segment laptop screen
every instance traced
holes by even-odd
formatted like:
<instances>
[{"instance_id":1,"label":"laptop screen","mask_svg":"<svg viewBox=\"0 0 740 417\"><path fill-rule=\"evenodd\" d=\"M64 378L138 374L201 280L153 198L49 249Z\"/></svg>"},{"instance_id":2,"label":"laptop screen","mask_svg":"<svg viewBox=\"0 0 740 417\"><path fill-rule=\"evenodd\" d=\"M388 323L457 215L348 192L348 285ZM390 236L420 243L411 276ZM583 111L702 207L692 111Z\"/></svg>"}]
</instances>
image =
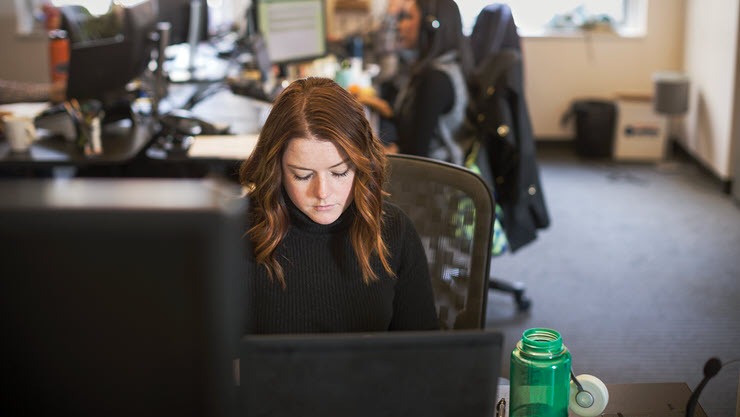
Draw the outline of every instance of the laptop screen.
<instances>
[{"instance_id":1,"label":"laptop screen","mask_svg":"<svg viewBox=\"0 0 740 417\"><path fill-rule=\"evenodd\" d=\"M241 400L245 416L297 416L308 417L355 416L444 416L491 417L494 413L502 351L502 336L499 332L477 331L436 331L372 333L368 334L280 335L245 336L242 340L240 358Z\"/></svg>"}]
</instances>

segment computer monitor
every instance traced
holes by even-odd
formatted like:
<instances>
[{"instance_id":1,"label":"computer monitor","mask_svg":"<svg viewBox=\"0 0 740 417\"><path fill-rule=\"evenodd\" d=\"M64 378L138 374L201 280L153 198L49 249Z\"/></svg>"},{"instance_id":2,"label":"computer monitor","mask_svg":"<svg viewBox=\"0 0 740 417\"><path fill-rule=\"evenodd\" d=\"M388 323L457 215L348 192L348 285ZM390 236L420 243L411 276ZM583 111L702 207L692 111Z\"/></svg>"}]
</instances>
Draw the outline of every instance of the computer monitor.
<instances>
[{"instance_id":1,"label":"computer monitor","mask_svg":"<svg viewBox=\"0 0 740 417\"><path fill-rule=\"evenodd\" d=\"M101 15L92 14L85 6L72 4L58 7L62 18L61 25L61 29L65 30L71 43L77 43L95 40L110 38L122 33L123 29L124 11L123 7L117 5L111 8L105 13Z\"/></svg>"},{"instance_id":2,"label":"computer monitor","mask_svg":"<svg viewBox=\"0 0 740 417\"><path fill-rule=\"evenodd\" d=\"M290 416L313 417L340 416L366 417L389 416L446 416L493 417L501 365L503 337L500 332L479 330L421 331L327 334L269 335L247 335L242 338L240 349L240 395L243 415L269 417Z\"/></svg>"},{"instance_id":3,"label":"computer monitor","mask_svg":"<svg viewBox=\"0 0 740 417\"><path fill-rule=\"evenodd\" d=\"M80 100L87 99L96 99L107 102L115 101L124 94L124 88L135 76L129 68L131 64L130 44L125 41L122 35L111 38L79 42L71 44L66 97Z\"/></svg>"},{"instance_id":4,"label":"computer monitor","mask_svg":"<svg viewBox=\"0 0 740 417\"><path fill-rule=\"evenodd\" d=\"M100 99L106 105L116 101L125 95L125 86L131 81L142 74L150 60L154 44L149 37L155 26L157 19L157 0L146 0L129 7L114 5L108 15L95 18L80 12L72 13L65 13L65 26L78 34L71 37L67 89L67 97L78 99ZM109 21L117 22L114 27L100 30L101 23Z\"/></svg>"},{"instance_id":5,"label":"computer monitor","mask_svg":"<svg viewBox=\"0 0 740 417\"><path fill-rule=\"evenodd\" d=\"M0 415L69 416L193 416L234 417L236 406L233 361L237 356L243 314L241 280L245 280L243 238L244 201L231 186L214 180L150 179L69 179L65 180L17 180L0 182L0 335Z\"/></svg>"},{"instance_id":6,"label":"computer monitor","mask_svg":"<svg viewBox=\"0 0 740 417\"><path fill-rule=\"evenodd\" d=\"M159 0L159 22L169 22L171 26L169 37L170 37L170 44L179 44L189 42L192 35L195 39L197 43L208 39L208 6L206 0L201 0L195 4L191 0ZM194 7L198 7L198 21L191 21L192 13ZM194 29L196 33L191 33Z\"/></svg>"},{"instance_id":7,"label":"computer monitor","mask_svg":"<svg viewBox=\"0 0 740 417\"><path fill-rule=\"evenodd\" d=\"M264 39L270 60L276 64L283 64L306 61L321 57L327 54L327 36L325 0L253 0L257 30Z\"/></svg>"}]
</instances>

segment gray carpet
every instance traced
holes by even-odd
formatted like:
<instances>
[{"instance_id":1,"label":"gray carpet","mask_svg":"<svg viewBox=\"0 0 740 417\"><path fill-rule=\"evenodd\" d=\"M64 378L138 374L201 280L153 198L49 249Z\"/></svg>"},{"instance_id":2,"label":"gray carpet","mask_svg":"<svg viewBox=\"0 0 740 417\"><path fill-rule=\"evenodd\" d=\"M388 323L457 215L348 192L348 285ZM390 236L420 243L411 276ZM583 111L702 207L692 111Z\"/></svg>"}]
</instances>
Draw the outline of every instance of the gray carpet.
<instances>
[{"instance_id":1,"label":"gray carpet","mask_svg":"<svg viewBox=\"0 0 740 417\"><path fill-rule=\"evenodd\" d=\"M572 354L574 372L594 374L607 383L666 382L686 382L693 390L701 379L703 366L708 357L717 356L725 363L740 358L740 208L722 190L721 184L692 161L680 157L663 164L628 164L578 158L565 146L546 145L539 149L538 158L545 193L552 220L551 228L541 231L538 239L515 253L502 255L492 260L492 275L505 279L523 281L534 303L529 314L516 314L512 298L494 291L489 297L487 327L503 330L506 338L506 352L511 351L525 329L533 327L548 327L559 330ZM706 386L700 402L710 417L734 417L740 376L740 363L729 364ZM502 365L507 378L509 360L507 356Z\"/></svg>"}]
</instances>

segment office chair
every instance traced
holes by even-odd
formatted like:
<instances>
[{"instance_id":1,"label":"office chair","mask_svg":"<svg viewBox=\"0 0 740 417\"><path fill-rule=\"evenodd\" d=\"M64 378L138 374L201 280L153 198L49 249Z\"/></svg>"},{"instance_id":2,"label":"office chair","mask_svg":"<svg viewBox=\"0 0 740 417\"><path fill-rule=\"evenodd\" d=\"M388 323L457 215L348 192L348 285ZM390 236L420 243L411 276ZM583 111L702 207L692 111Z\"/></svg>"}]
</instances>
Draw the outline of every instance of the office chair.
<instances>
[{"instance_id":1,"label":"office chair","mask_svg":"<svg viewBox=\"0 0 740 417\"><path fill-rule=\"evenodd\" d=\"M389 201L399 206L412 220L425 248L429 266L441 329L479 329L485 326L487 296L490 264L490 249L492 238L494 214L494 202L488 186L479 175L464 167L428 158L408 155L389 155L390 178L387 189L390 193Z\"/></svg>"}]
</instances>

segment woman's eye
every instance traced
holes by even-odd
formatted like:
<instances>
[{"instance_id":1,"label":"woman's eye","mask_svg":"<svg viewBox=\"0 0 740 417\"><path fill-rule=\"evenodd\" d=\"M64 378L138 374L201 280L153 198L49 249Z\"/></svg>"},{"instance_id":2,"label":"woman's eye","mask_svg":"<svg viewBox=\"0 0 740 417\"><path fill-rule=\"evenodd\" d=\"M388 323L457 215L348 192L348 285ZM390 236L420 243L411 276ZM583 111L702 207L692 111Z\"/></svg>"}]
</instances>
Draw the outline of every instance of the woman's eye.
<instances>
[{"instance_id":1,"label":"woman's eye","mask_svg":"<svg viewBox=\"0 0 740 417\"><path fill-rule=\"evenodd\" d=\"M336 173L332 172L332 175L336 177L344 177L348 175L350 171L349 169L348 169L343 172L339 173Z\"/></svg>"},{"instance_id":2,"label":"woman's eye","mask_svg":"<svg viewBox=\"0 0 740 417\"><path fill-rule=\"evenodd\" d=\"M296 174L294 174L294 179L300 181L305 181L309 179L310 179L311 175L312 174L308 174L304 176L300 176Z\"/></svg>"}]
</instances>

